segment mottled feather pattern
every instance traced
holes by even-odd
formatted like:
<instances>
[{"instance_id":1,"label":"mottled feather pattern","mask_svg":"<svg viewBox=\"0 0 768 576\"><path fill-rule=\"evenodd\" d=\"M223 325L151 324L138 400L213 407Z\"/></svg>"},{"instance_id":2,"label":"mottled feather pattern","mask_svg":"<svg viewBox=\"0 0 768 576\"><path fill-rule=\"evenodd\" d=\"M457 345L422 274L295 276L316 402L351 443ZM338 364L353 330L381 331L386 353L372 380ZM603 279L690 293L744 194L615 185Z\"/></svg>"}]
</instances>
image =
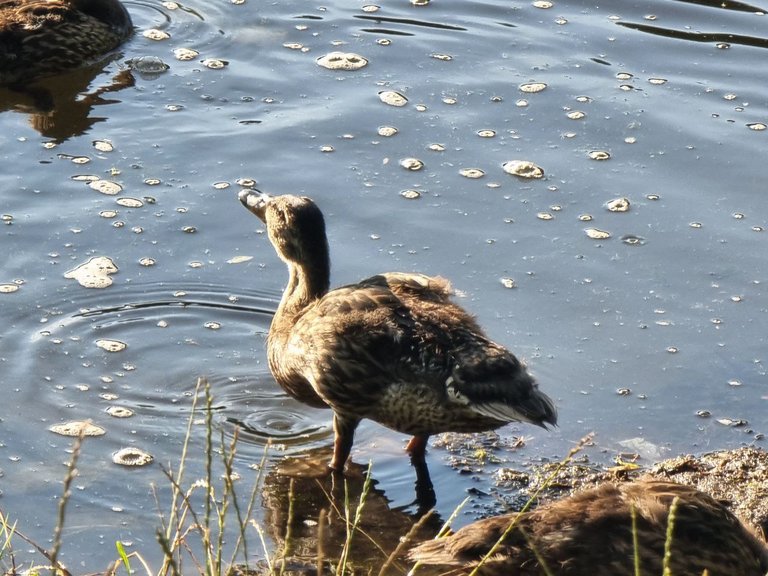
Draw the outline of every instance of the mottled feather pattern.
<instances>
[{"instance_id":1,"label":"mottled feather pattern","mask_svg":"<svg viewBox=\"0 0 768 576\"><path fill-rule=\"evenodd\" d=\"M534 379L530 376L521 362L503 347L476 333L472 338L462 340L472 343L454 350L455 365L449 386L455 390L455 394L466 399L479 412L502 421L519 420L541 425L540 414L556 410L548 398L539 394Z\"/></svg>"},{"instance_id":2,"label":"mottled feather pattern","mask_svg":"<svg viewBox=\"0 0 768 576\"><path fill-rule=\"evenodd\" d=\"M296 364L304 364L309 356L315 360L314 374L305 378L318 395L340 413L370 418L398 430L413 434L451 430L472 432L500 426L511 420L535 420L541 413L541 403L534 402L530 410L526 404L534 395L535 385L514 356L482 335L474 319L447 299L446 284L422 275L399 274L395 277L378 276L367 279L356 285L339 288L311 305L295 320L290 337L278 355L282 366L274 367L279 371ZM451 376L455 388L470 401L453 403L446 387ZM487 375L479 365L486 351L490 360ZM397 412L413 406L420 407L416 417ZM520 403L518 411L504 406L504 402ZM401 382L418 382L411 390ZM413 304L414 298L420 298L419 307Z\"/></svg>"},{"instance_id":3,"label":"mottled feather pattern","mask_svg":"<svg viewBox=\"0 0 768 576\"><path fill-rule=\"evenodd\" d=\"M453 572L458 575L469 574L513 522L516 526L508 534L494 556L481 567L479 573L485 576L537 576L545 574L542 561L550 572L564 576L635 576L633 536L638 537L641 574L661 574L670 508L677 497L670 569L675 576L701 576L706 569L710 576L764 576L768 570L768 556L765 545L719 502L691 487L660 481L638 481L617 486L607 484L540 507L532 512L499 516L470 524L449 537L423 543L410 552L412 559L429 564L458 567ZM637 513L637 529L632 528L632 507Z\"/></svg>"},{"instance_id":4,"label":"mottled feather pattern","mask_svg":"<svg viewBox=\"0 0 768 576\"><path fill-rule=\"evenodd\" d=\"M132 34L132 24L128 13L118 0L0 0L0 84L9 84L33 79L89 64L113 50Z\"/></svg>"},{"instance_id":5,"label":"mottled feather pattern","mask_svg":"<svg viewBox=\"0 0 768 576\"><path fill-rule=\"evenodd\" d=\"M391 272L369 277L357 283L329 291L330 263L323 214L309 198L288 195L271 197L250 189L239 192L240 202L266 224L268 236L279 257L288 265L289 279L270 329L268 344L269 366L278 383L293 397L314 406L329 405L334 411L335 448L331 467L341 470L351 448L354 430L360 420L367 417L395 430L415 435L409 446L412 455L423 462L427 436L444 431L473 432L494 429L514 420L526 420L540 425L556 423L556 412L551 400L539 390L523 365L508 351L487 338L475 319L453 301L450 284L442 278L418 274Z\"/></svg>"}]
</instances>

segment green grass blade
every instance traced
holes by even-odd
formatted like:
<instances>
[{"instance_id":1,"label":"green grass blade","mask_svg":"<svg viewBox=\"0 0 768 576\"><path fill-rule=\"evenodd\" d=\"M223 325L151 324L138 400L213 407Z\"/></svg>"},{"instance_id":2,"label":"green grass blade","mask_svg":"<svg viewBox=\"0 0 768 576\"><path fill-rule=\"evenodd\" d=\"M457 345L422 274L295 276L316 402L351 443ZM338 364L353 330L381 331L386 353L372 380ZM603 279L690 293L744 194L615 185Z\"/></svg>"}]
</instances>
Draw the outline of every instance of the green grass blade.
<instances>
[{"instance_id":1,"label":"green grass blade","mask_svg":"<svg viewBox=\"0 0 768 576\"><path fill-rule=\"evenodd\" d=\"M117 551L121 559L129 574L133 573L132 572L130 562L127 554L126 553L122 542L118 540L115 543Z\"/></svg>"},{"instance_id":2,"label":"green grass blade","mask_svg":"<svg viewBox=\"0 0 768 576\"><path fill-rule=\"evenodd\" d=\"M663 576L672 576L672 571L670 566L672 557L672 550L674 527L679 500L679 496L675 496L670 507L667 524L663 564Z\"/></svg>"}]
</instances>

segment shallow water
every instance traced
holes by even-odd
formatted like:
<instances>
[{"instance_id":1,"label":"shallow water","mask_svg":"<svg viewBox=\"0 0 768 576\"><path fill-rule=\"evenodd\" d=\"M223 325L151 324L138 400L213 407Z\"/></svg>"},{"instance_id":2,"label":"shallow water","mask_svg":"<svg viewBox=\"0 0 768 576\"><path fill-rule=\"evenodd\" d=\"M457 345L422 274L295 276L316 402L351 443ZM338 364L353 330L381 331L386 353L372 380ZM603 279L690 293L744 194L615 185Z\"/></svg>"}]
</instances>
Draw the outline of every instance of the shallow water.
<instances>
[{"instance_id":1,"label":"shallow water","mask_svg":"<svg viewBox=\"0 0 768 576\"><path fill-rule=\"evenodd\" d=\"M138 32L102 71L81 72L49 82L60 114L47 119L14 109L23 96L0 91L0 153L4 252L0 284L17 284L18 291L0 294L5 329L0 336L0 388L7 397L0 430L3 479L0 506L26 535L48 546L72 440L47 431L52 424L90 418L108 433L85 441L67 523L63 559L75 571L100 571L115 557L114 540L121 539L153 561L160 556L153 534L158 521L152 485L166 498L169 486L160 468L179 462L197 376L208 376L214 391L214 423L228 437L241 430L236 471L250 480L271 436L282 449L269 451L271 483L283 454L302 456L331 444L330 412L305 408L280 394L265 365L264 339L286 275L255 219L237 202L238 179L254 179L262 191L310 194L326 213L337 285L385 270L414 270L449 277L491 336L527 359L545 391L557 399L561 426L551 433L516 424L500 431L503 440L525 435L525 448L493 452L507 466L563 457L586 432L596 433L590 459L606 463L618 454L640 452L641 461L756 442L762 446L768 397L765 350L768 203L765 192L768 122L765 4L650 1L601 9L585 2L557 3L547 10L528 3L488 2L384 5L375 13L346 3L217 3L192 0L176 8L146 0L127 3ZM403 452L405 437L366 422L359 430L352 458L361 465L373 460L373 475L386 506L413 513L414 475ZM491 466L460 475L456 455L438 446L427 457L443 519L469 493L474 500L458 524L473 519L476 507L495 503ZM63 274L95 256L109 256L119 269L106 289L85 288ZM358 71L326 70L315 59L335 50L357 52L370 62ZM112 453L124 446L141 447L156 458L151 466L128 470L112 463ZM122 71L126 59L159 56L171 69L155 76ZM545 179L528 181L503 173L502 163L527 159L544 168ZM95 176L123 187L115 197L94 191L83 176ZM409 99L404 107L388 106L378 96L384 90L398 91ZM192 427L192 454L200 455L205 444L204 425ZM123 352L109 352L95 345L100 338L127 343ZM113 418L105 410L114 404L134 410L131 418ZM609 212L606 202L627 197L629 212ZM425 162L420 171L405 170L399 161L413 156ZM174 58L179 47L200 52L192 61ZM188 477L203 473L202 458L192 457ZM142 33L157 27L171 37L151 41ZM542 92L522 92L521 84L546 83ZM607 240L588 237L588 227L611 233ZM468 167L485 171L480 179L460 175ZM119 205L121 197L141 200L139 207ZM395 136L378 135L382 125L399 129ZM610 153L608 161L589 158L596 150ZM224 68L207 67L204 59L222 60Z\"/></svg>"}]
</instances>

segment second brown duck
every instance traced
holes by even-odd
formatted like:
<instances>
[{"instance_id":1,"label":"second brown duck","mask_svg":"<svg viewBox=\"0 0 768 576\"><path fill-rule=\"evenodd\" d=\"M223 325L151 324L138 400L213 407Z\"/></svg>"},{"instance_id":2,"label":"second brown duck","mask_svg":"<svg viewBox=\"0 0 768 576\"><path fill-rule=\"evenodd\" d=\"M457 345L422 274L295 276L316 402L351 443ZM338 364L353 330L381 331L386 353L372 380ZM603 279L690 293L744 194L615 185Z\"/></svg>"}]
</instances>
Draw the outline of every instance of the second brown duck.
<instances>
[{"instance_id":1,"label":"second brown duck","mask_svg":"<svg viewBox=\"0 0 768 576\"><path fill-rule=\"evenodd\" d=\"M479 521L464 527L451 536L423 543L411 551L412 560L447 568L441 573L462 576L472 572L510 526L514 524L500 544L478 570L481 576L542 576L549 573L564 576L636 576L635 559L639 562L639 575L703 576L765 576L768 571L768 552L764 543L720 502L691 487L664 481L639 481L618 485L606 484L542 506L531 512L499 516ZM663 572L665 549L669 539L668 572ZM633 528L632 509L636 516Z\"/></svg>"},{"instance_id":2,"label":"second brown duck","mask_svg":"<svg viewBox=\"0 0 768 576\"><path fill-rule=\"evenodd\" d=\"M124 6L117 0L0 0L0 85L23 85L37 78L90 64L116 48L132 34L133 30L131 19Z\"/></svg>"},{"instance_id":3,"label":"second brown duck","mask_svg":"<svg viewBox=\"0 0 768 576\"><path fill-rule=\"evenodd\" d=\"M415 464L422 464L428 436L445 431L474 432L495 429L513 421L524 421L543 426L556 424L556 411L552 400L541 391L522 363L510 352L487 337L475 320L452 300L450 286L444 279L409 273L385 273L330 291L330 260L323 215L312 199L290 195L272 197L253 190L242 190L239 195L241 203L266 224L267 234L279 257L288 265L289 279L271 326L268 339L268 361L275 379L291 396L312 406L333 408L335 441L331 469L341 472L349 456L356 427L364 417L413 436L407 447Z\"/></svg>"}]
</instances>

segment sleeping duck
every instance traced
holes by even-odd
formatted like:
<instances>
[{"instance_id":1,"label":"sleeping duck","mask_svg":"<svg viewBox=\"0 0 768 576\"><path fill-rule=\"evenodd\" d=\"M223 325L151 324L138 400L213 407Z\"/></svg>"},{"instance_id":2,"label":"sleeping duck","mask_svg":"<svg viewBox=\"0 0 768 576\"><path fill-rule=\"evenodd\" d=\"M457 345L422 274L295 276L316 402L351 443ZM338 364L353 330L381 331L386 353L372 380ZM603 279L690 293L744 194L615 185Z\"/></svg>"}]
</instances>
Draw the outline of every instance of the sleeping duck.
<instances>
[{"instance_id":1,"label":"sleeping duck","mask_svg":"<svg viewBox=\"0 0 768 576\"><path fill-rule=\"evenodd\" d=\"M456 576L468 575L476 569L479 576L542 576L549 573L564 576L626 576L667 574L677 576L765 576L768 571L768 551L761 541L718 501L691 487L664 481L639 481L615 486L609 483L542 506L531 512L504 515L481 520L464 527L451 536L422 543L410 552L411 560L442 567L441 573ZM668 545L667 571L664 567L665 549Z\"/></svg>"},{"instance_id":2,"label":"sleeping duck","mask_svg":"<svg viewBox=\"0 0 768 576\"><path fill-rule=\"evenodd\" d=\"M133 30L129 14L119 0L0 0L0 85L16 84L86 65L98 59L117 47L131 35Z\"/></svg>"},{"instance_id":3,"label":"sleeping duck","mask_svg":"<svg viewBox=\"0 0 768 576\"><path fill-rule=\"evenodd\" d=\"M488 338L473 317L451 300L451 288L445 279L410 273L383 273L354 284L330 290L330 259L323 215L312 199L290 195L269 196L254 190L242 190L238 196L243 205L265 223L268 236L279 257L288 265L289 279L269 331L267 345L270 370L281 387L293 397L313 407L329 407L333 410L334 450L330 468L342 472L351 450L355 430L362 419L369 419L413 437L406 447L415 465L423 465L428 436L449 431L470 433L495 429L514 421L524 421L544 427L556 424L556 410L551 399L541 391L525 367L511 352Z\"/></svg>"}]
</instances>

